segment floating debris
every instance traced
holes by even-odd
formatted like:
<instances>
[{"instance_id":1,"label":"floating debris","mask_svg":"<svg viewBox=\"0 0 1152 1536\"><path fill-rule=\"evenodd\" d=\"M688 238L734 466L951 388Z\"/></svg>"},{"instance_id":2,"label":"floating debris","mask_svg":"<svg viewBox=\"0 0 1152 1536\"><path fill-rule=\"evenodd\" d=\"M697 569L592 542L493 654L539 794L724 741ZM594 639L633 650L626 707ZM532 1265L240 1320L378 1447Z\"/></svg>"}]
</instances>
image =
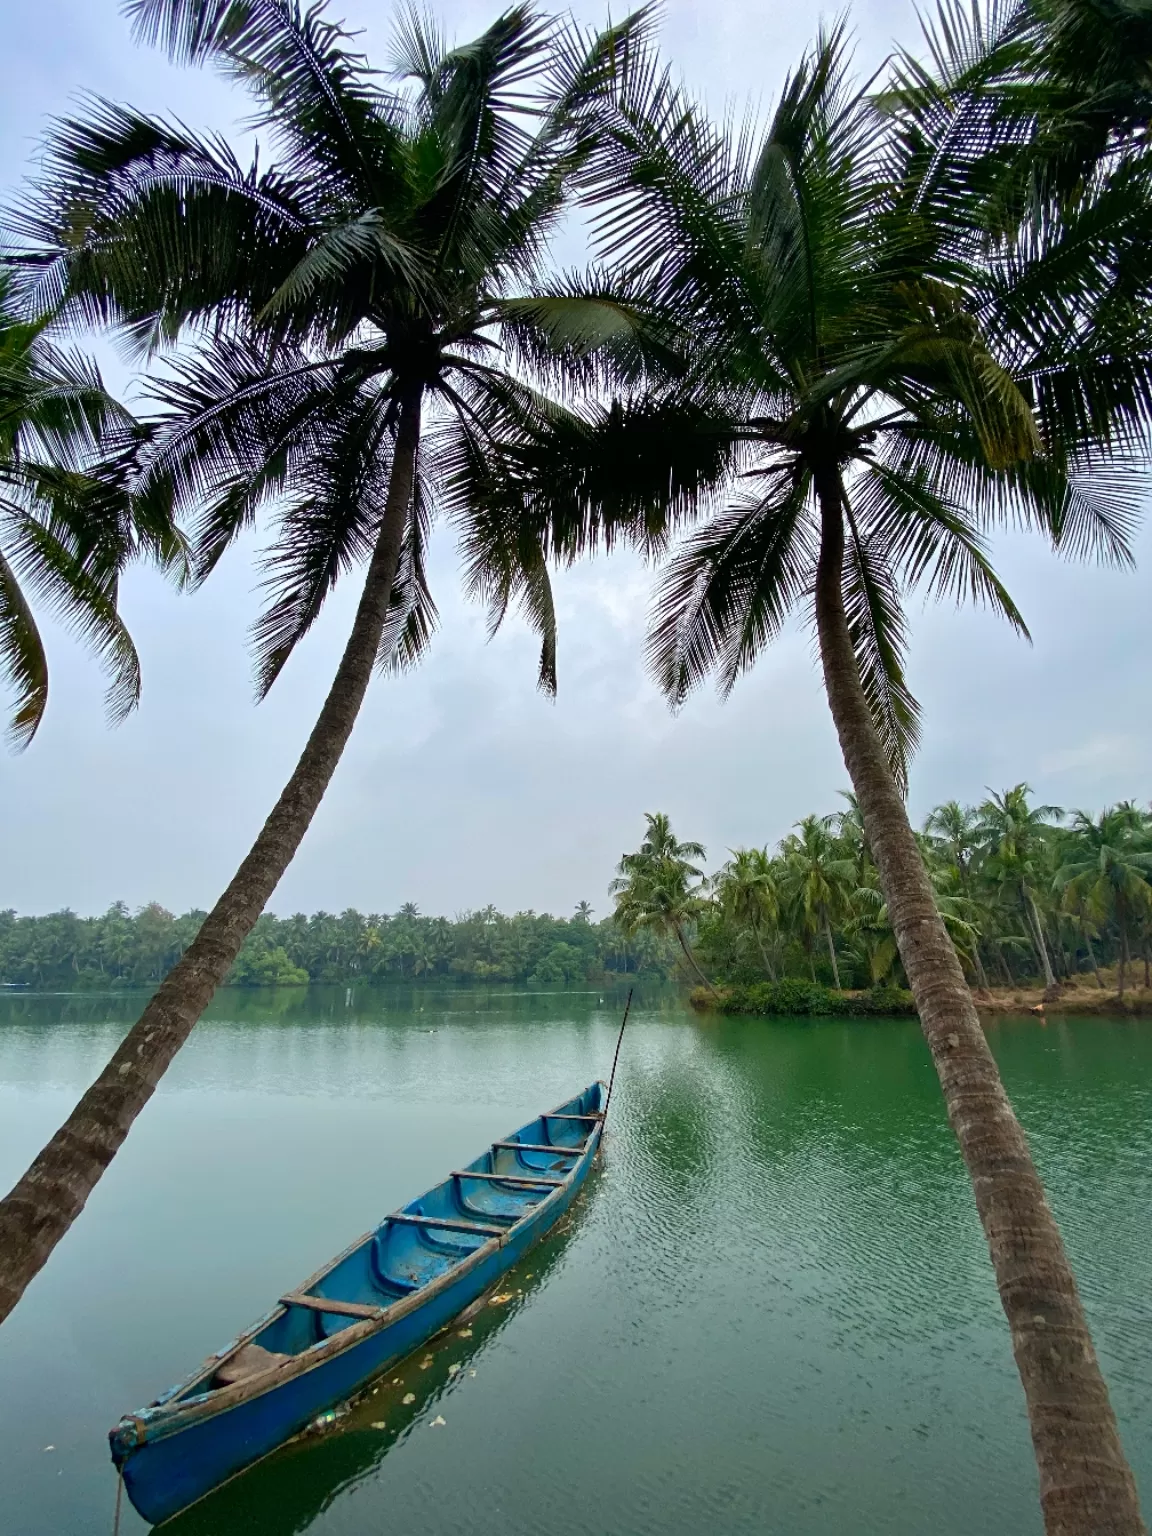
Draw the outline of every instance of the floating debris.
<instances>
[{"instance_id":1,"label":"floating debris","mask_svg":"<svg viewBox=\"0 0 1152 1536\"><path fill-rule=\"evenodd\" d=\"M465 1338L471 1338L473 1335L473 1330L469 1327L464 1329L458 1330L458 1337Z\"/></svg>"},{"instance_id":2,"label":"floating debris","mask_svg":"<svg viewBox=\"0 0 1152 1536\"><path fill-rule=\"evenodd\" d=\"M443 1416L439 1415L430 1422L430 1427L438 1427L443 1426L447 1423Z\"/></svg>"},{"instance_id":3,"label":"floating debris","mask_svg":"<svg viewBox=\"0 0 1152 1536\"><path fill-rule=\"evenodd\" d=\"M371 1424L371 1428L375 1430L384 1430L386 1427L386 1421L375 1421Z\"/></svg>"},{"instance_id":4,"label":"floating debris","mask_svg":"<svg viewBox=\"0 0 1152 1536\"><path fill-rule=\"evenodd\" d=\"M498 1294L491 1297L490 1305L499 1305L504 1304L514 1299L514 1293L510 1292Z\"/></svg>"},{"instance_id":5,"label":"floating debris","mask_svg":"<svg viewBox=\"0 0 1152 1536\"><path fill-rule=\"evenodd\" d=\"M346 1416L349 1408L345 1407L338 1410L329 1410L317 1416L307 1427L306 1433L321 1433L330 1429Z\"/></svg>"},{"instance_id":6,"label":"floating debris","mask_svg":"<svg viewBox=\"0 0 1152 1536\"><path fill-rule=\"evenodd\" d=\"M49 1444L43 1448L45 1452L52 1452L56 1450L55 1444Z\"/></svg>"},{"instance_id":7,"label":"floating debris","mask_svg":"<svg viewBox=\"0 0 1152 1536\"><path fill-rule=\"evenodd\" d=\"M402 1400L403 1404L410 1405L416 1401L416 1394L409 1391Z\"/></svg>"},{"instance_id":8,"label":"floating debris","mask_svg":"<svg viewBox=\"0 0 1152 1536\"><path fill-rule=\"evenodd\" d=\"M449 1364L448 1371L449 1376L454 1376L461 1370L461 1366L457 1363Z\"/></svg>"}]
</instances>

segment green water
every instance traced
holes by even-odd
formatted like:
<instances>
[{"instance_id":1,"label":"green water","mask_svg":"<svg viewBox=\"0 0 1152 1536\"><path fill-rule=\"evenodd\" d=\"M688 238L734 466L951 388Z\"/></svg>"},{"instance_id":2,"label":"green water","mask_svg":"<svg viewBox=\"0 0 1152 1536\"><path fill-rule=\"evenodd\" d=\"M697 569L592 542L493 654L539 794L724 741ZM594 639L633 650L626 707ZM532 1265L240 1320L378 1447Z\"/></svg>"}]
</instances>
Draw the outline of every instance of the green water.
<instances>
[{"instance_id":1,"label":"green water","mask_svg":"<svg viewBox=\"0 0 1152 1536\"><path fill-rule=\"evenodd\" d=\"M508 1284L513 1298L403 1368L336 1433L283 1451L170 1527L180 1536L385 1535L697 1536L702 1532L820 1536L1039 1533L1035 1480L1018 1382L971 1198L916 1026L907 1022L697 1021L673 998L658 994L633 1009L603 1163L569 1226L535 1251ZM116 1493L103 1434L122 1412L142 1405L379 1217L512 1128L607 1071L619 1012L615 997L458 991L396 995L226 996L198 1029L74 1229L0 1334L0 1525L9 1536L108 1536ZM1152 1492L1152 1022L1002 1022L991 1035L1070 1248L1146 1507ZM103 998L0 999L0 1181L6 1188L103 1061L131 1016L132 1002ZM144 1528L126 1509L123 1531Z\"/></svg>"}]
</instances>

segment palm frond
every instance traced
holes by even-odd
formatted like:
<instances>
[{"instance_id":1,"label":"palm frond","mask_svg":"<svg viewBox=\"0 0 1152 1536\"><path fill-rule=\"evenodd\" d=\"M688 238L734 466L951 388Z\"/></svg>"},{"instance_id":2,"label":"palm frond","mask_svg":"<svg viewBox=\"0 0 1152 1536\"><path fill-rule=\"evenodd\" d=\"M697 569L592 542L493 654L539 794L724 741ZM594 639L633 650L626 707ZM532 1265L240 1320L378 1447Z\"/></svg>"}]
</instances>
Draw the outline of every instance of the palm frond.
<instances>
[{"instance_id":1,"label":"palm frond","mask_svg":"<svg viewBox=\"0 0 1152 1536\"><path fill-rule=\"evenodd\" d=\"M8 728L9 742L18 750L28 745L42 720L48 697L48 668L42 641L30 606L24 596L17 575L0 550L0 676L15 696ZM0 502L0 516L3 516L3 502Z\"/></svg>"},{"instance_id":2,"label":"palm frond","mask_svg":"<svg viewBox=\"0 0 1152 1536\"><path fill-rule=\"evenodd\" d=\"M569 275L550 290L495 301L494 310L501 324L501 339L519 362L535 376L560 389L588 389L596 385L632 391L646 384L684 375L689 363L690 337L663 308L650 302L649 295L639 286L612 279L608 274L591 273L583 276Z\"/></svg>"},{"instance_id":3,"label":"palm frond","mask_svg":"<svg viewBox=\"0 0 1152 1536\"><path fill-rule=\"evenodd\" d=\"M716 675L722 695L729 692L742 672L751 667L811 585L815 560L814 531L809 521L810 475L800 462L788 462L773 471L767 491L731 505L690 536L671 561L658 586L647 645L647 660L660 686L675 706L709 675Z\"/></svg>"},{"instance_id":4,"label":"palm frond","mask_svg":"<svg viewBox=\"0 0 1152 1536\"><path fill-rule=\"evenodd\" d=\"M144 354L174 339L192 321L218 327L245 321L264 306L307 249L307 215L299 188L278 171L245 170L224 141L195 135L184 128L96 98L84 118L57 120L46 139L42 176L18 213L9 218L9 239L21 247L13 262L25 303L91 324L117 325Z\"/></svg>"},{"instance_id":5,"label":"palm frond","mask_svg":"<svg viewBox=\"0 0 1152 1536\"><path fill-rule=\"evenodd\" d=\"M369 557L386 503L391 463L388 399L378 392L367 391L340 401L294 471L290 492L278 518L274 539L261 560L268 573L261 585L271 600L252 630L258 698L266 695L295 648L314 623L325 600L343 573Z\"/></svg>"},{"instance_id":6,"label":"palm frond","mask_svg":"<svg viewBox=\"0 0 1152 1536\"><path fill-rule=\"evenodd\" d=\"M383 194L380 177L389 165L388 149L395 145L398 104L378 89L363 55L349 48L353 36L325 17L326 0L303 7L298 0L127 0L137 39L164 48L175 62L190 64L212 63L250 88L261 105L255 123L270 126L285 150L285 164L295 176L320 175L323 193Z\"/></svg>"},{"instance_id":7,"label":"palm frond","mask_svg":"<svg viewBox=\"0 0 1152 1536\"><path fill-rule=\"evenodd\" d=\"M116 609L116 581L98 581L85 570L59 531L44 523L29 510L13 502L0 502L0 540L8 565L24 593L51 613L60 623L96 654L110 678L104 701L111 722L120 723L139 702L141 681L139 661L134 645ZM36 714L29 735L40 717Z\"/></svg>"},{"instance_id":8,"label":"palm frond","mask_svg":"<svg viewBox=\"0 0 1152 1536\"><path fill-rule=\"evenodd\" d=\"M1023 637L1029 635L1021 614L990 563L985 540L969 511L930 476L923 465L894 460L874 463L853 486L853 512L862 537L903 583L913 587L923 583L930 597L972 602L988 606L1002 615Z\"/></svg>"},{"instance_id":9,"label":"palm frond","mask_svg":"<svg viewBox=\"0 0 1152 1536\"><path fill-rule=\"evenodd\" d=\"M426 548L431 527L432 503L428 488L418 466L412 509L389 610L378 651L377 667L384 672L402 672L416 666L427 652L438 622L437 609L431 593L426 565Z\"/></svg>"},{"instance_id":10,"label":"palm frond","mask_svg":"<svg viewBox=\"0 0 1152 1536\"><path fill-rule=\"evenodd\" d=\"M445 505L465 533L466 570L482 560L488 542L500 543L508 526L525 525L550 557L567 563L599 549L610 550L619 543L638 545L648 555L660 554L680 520L706 506L740 456L730 418L719 408L649 396L571 410L492 374L471 377L467 395L457 396L459 429L443 449Z\"/></svg>"},{"instance_id":11,"label":"palm frond","mask_svg":"<svg viewBox=\"0 0 1152 1536\"><path fill-rule=\"evenodd\" d=\"M891 771L901 792L907 795L909 764L920 737L920 708L906 681L904 665L908 641L907 627L887 550L879 539L876 548L862 534L855 518L849 511L843 590L845 611L863 691Z\"/></svg>"}]
</instances>

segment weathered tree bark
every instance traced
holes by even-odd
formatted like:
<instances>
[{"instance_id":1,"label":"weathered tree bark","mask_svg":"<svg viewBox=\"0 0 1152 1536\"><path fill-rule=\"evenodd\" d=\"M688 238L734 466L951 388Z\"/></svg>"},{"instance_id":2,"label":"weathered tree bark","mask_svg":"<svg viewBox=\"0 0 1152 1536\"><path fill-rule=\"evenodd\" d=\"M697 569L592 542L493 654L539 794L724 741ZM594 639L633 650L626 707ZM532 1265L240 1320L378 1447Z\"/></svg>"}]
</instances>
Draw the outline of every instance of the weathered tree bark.
<instances>
[{"instance_id":1,"label":"weathered tree bark","mask_svg":"<svg viewBox=\"0 0 1152 1536\"><path fill-rule=\"evenodd\" d=\"M1136 1491L1066 1253L1024 1136L1004 1089L953 946L947 934L898 789L889 768L862 689L843 604L843 491L838 472L831 466L817 478L822 530L816 589L817 626L827 692L846 765L857 797L900 953L942 1087L949 1118L971 1179L1026 1397L1047 1536L1146 1536Z\"/></svg>"},{"instance_id":2,"label":"weathered tree bark","mask_svg":"<svg viewBox=\"0 0 1152 1536\"><path fill-rule=\"evenodd\" d=\"M185 954L167 976L98 1078L0 1205L0 1323L5 1319L71 1226L165 1072L227 974L307 831L349 738L372 675L396 577L412 499L420 425L420 394L411 395L401 406L388 498L351 633L327 698L294 771L252 847Z\"/></svg>"}]
</instances>

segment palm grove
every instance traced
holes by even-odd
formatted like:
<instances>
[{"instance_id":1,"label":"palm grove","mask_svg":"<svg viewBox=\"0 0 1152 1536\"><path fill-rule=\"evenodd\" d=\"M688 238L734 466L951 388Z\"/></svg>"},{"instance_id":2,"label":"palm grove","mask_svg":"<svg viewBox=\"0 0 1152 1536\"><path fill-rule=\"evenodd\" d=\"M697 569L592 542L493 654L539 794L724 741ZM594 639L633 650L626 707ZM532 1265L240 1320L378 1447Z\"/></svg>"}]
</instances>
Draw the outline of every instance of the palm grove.
<instances>
[{"instance_id":1,"label":"palm grove","mask_svg":"<svg viewBox=\"0 0 1152 1536\"><path fill-rule=\"evenodd\" d=\"M990 14L943 10L923 61L902 53L863 91L850 73L842 30L823 37L787 81L771 120L732 136L710 123L658 62L642 16L593 37L514 8L471 45L450 48L410 13L397 23L391 75L376 76L323 11L284 0L130 0L137 34L182 61L215 65L252 95L272 156L246 169L223 143L105 102L52 130L35 188L9 220L11 291L19 320L108 326L138 349L155 405L140 429L105 447L101 412L89 411L54 495L25 475L21 432L5 433L4 653L27 735L36 718L32 605L56 562L82 612L108 612L123 562L139 553L180 561L191 584L207 579L239 532L266 513L269 603L254 632L259 688L270 688L341 575L365 573L348 646L298 765L236 875L93 1087L0 1207L0 1317L7 1314L70 1225L256 924L325 792L376 669L417 662L435 625L423 554L433 518L455 523L467 588L490 603L494 624L516 603L541 633L540 683L555 687L556 630L549 567L628 541L662 562L649 647L654 672L673 704L710 674L728 689L795 612L808 616L879 896L971 1176L1025 1392L1049 1531L1141 1532L1137 1497L1060 1236L977 1018L949 914L903 805L919 714L904 677L906 592L985 603L1023 633L1024 620L990 564L988 534L1012 522L1068 553L1126 562L1140 500L1152 377L1146 79L1152 40L1141 11L1041 0ZM571 198L583 201L598 266L558 278L546 264L547 237ZM126 486L99 557L83 525L87 487L110 456ZM1029 877L1018 880L1025 931L1042 940L1044 919ZM829 939L832 905L812 874L811 918Z\"/></svg>"},{"instance_id":2,"label":"palm grove","mask_svg":"<svg viewBox=\"0 0 1152 1536\"><path fill-rule=\"evenodd\" d=\"M705 848L677 840L666 816L652 815L643 844L621 859L613 913L597 921L587 901L568 919L527 910L506 916L490 906L447 918L423 913L411 902L390 913L262 914L243 945L227 981L239 986L521 982L546 986L634 977L663 981L682 976L708 989L723 982L725 1007L817 1012L849 1006L880 1013L901 1005L906 980L857 805L849 798L844 810L804 817L776 848L738 847L710 876L704 872ZM1152 983L1152 814L1129 800L1094 813L1034 804L1022 783L969 807L950 801L931 811L918 838L945 923L977 996L991 989L1079 982L1086 1007L1098 992L1111 1001ZM134 913L118 902L100 917L82 918L69 910L32 918L0 911L0 982L23 987L71 989L150 986L161 981L195 938L205 913L172 914L154 902ZM835 989L873 992L873 997L838 1004ZM815 983L775 992L771 983Z\"/></svg>"}]
</instances>

